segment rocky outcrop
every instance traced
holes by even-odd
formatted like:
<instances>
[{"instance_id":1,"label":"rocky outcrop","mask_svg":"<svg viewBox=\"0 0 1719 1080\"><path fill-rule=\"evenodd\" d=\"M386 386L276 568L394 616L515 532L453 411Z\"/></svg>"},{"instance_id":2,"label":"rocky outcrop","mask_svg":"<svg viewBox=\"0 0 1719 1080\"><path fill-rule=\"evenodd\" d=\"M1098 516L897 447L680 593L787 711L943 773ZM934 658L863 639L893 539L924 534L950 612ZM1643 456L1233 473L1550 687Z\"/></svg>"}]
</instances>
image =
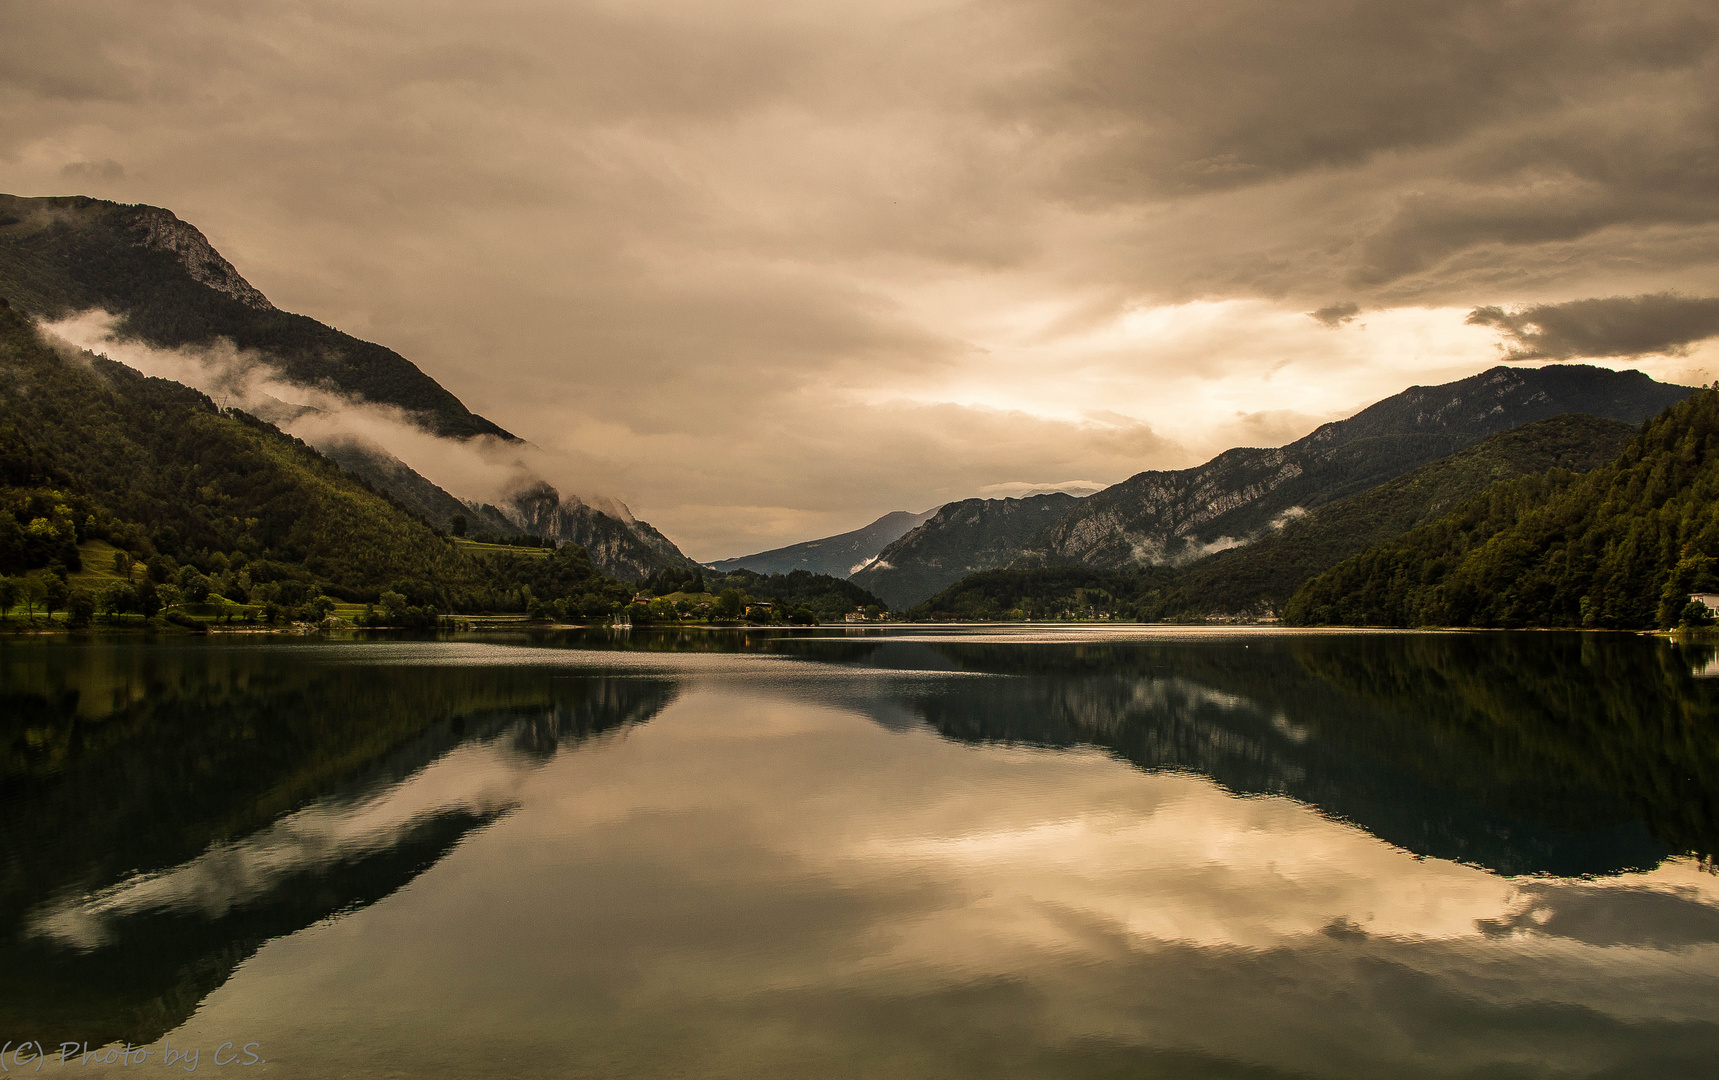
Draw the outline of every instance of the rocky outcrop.
<instances>
[{"instance_id":1,"label":"rocky outcrop","mask_svg":"<svg viewBox=\"0 0 1719 1080\"><path fill-rule=\"evenodd\" d=\"M139 244L144 247L173 254L193 279L254 309L267 311L275 308L261 292L244 279L232 265L218 253L199 230L164 208L141 206L136 208L133 227L140 235Z\"/></svg>"},{"instance_id":2,"label":"rocky outcrop","mask_svg":"<svg viewBox=\"0 0 1719 1080\"><path fill-rule=\"evenodd\" d=\"M615 503L613 512L597 509L575 496L564 497L553 487L541 481L512 496L500 510L524 533L547 537L562 543L573 543L585 548L595 566L615 578L632 581L641 580L660 570L696 572L700 566L685 555L657 529L633 518L624 505Z\"/></svg>"}]
</instances>

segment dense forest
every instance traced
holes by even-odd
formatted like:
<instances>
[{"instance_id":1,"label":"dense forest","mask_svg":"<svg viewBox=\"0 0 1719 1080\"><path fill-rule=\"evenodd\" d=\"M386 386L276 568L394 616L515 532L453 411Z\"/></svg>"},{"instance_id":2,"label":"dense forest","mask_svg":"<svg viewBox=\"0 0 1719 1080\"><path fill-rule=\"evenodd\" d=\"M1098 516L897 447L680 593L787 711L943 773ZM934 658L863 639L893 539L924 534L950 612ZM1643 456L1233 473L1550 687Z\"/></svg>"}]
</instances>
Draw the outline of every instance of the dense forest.
<instances>
[{"instance_id":1,"label":"dense forest","mask_svg":"<svg viewBox=\"0 0 1719 1080\"><path fill-rule=\"evenodd\" d=\"M1644 424L1615 462L1582 476L1563 470L1498 483L1432 523L1354 557L1307 583L1286 606L1286 621L1300 625L1334 624L1397 626L1650 628L1705 621L1705 610L1687 599L1692 591L1719 590L1719 390L1702 391Z\"/></svg>"},{"instance_id":2,"label":"dense forest","mask_svg":"<svg viewBox=\"0 0 1719 1080\"><path fill-rule=\"evenodd\" d=\"M601 618L629 610L635 589L599 572L577 544L481 545L451 538L301 442L242 412L219 409L203 394L90 354L62 354L41 337L31 321L0 300L0 615L66 612L73 622L164 614L190 624L196 616L321 620L340 607L357 622L429 626L440 616L464 613L515 613L543 619ZM735 591L740 615L771 622L785 618L784 605L766 601L774 592L813 618L834 617L876 599L836 579L807 574L788 583L724 578L719 591ZM727 613L713 594L668 615L676 619Z\"/></svg>"}]
</instances>

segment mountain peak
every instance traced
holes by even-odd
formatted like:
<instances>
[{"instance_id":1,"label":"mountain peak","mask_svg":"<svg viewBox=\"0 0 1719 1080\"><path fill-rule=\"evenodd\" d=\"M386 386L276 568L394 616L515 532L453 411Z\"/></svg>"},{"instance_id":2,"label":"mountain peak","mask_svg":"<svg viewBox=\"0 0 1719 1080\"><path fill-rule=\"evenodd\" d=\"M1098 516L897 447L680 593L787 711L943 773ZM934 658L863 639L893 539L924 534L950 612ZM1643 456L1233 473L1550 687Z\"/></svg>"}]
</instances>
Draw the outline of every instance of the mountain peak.
<instances>
[{"instance_id":1,"label":"mountain peak","mask_svg":"<svg viewBox=\"0 0 1719 1080\"><path fill-rule=\"evenodd\" d=\"M135 208L134 226L141 232L140 246L173 254L193 279L256 310L274 310L274 306L261 292L244 279L232 265L215 250L201 231L164 208L138 204Z\"/></svg>"}]
</instances>

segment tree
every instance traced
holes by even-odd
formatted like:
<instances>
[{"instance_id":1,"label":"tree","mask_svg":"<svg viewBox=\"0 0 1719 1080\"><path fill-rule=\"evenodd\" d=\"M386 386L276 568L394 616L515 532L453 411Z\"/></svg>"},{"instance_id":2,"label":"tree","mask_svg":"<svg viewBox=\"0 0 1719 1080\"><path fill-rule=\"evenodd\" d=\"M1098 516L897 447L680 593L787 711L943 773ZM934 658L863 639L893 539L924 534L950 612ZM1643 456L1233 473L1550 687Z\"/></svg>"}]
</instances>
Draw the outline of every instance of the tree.
<instances>
[{"instance_id":1,"label":"tree","mask_svg":"<svg viewBox=\"0 0 1719 1080\"><path fill-rule=\"evenodd\" d=\"M1680 627L1702 627L1710 625L1714 622L1714 614L1703 601L1691 599L1684 608L1678 620Z\"/></svg>"},{"instance_id":2,"label":"tree","mask_svg":"<svg viewBox=\"0 0 1719 1080\"><path fill-rule=\"evenodd\" d=\"M55 611L63 609L69 596L69 590L65 580L51 573L40 574L42 581L42 603L46 614L51 619Z\"/></svg>"},{"instance_id":3,"label":"tree","mask_svg":"<svg viewBox=\"0 0 1719 1080\"><path fill-rule=\"evenodd\" d=\"M211 581L193 566L185 566L179 570L179 586L185 599L193 603L202 603L206 601L211 589Z\"/></svg>"},{"instance_id":4,"label":"tree","mask_svg":"<svg viewBox=\"0 0 1719 1080\"><path fill-rule=\"evenodd\" d=\"M744 606L743 596L739 590L730 588L723 591L718 598L715 605L715 611L719 618L733 619L739 616Z\"/></svg>"},{"instance_id":5,"label":"tree","mask_svg":"<svg viewBox=\"0 0 1719 1080\"><path fill-rule=\"evenodd\" d=\"M80 588L72 591L67 603L68 626L80 628L90 626L96 611L96 601L90 590Z\"/></svg>"},{"instance_id":6,"label":"tree","mask_svg":"<svg viewBox=\"0 0 1719 1080\"><path fill-rule=\"evenodd\" d=\"M455 515L452 519L450 530L453 536L462 538L466 536L468 525L467 518L463 515Z\"/></svg>"},{"instance_id":7,"label":"tree","mask_svg":"<svg viewBox=\"0 0 1719 1080\"><path fill-rule=\"evenodd\" d=\"M146 580L135 589L138 609L146 619L152 617L161 610L162 605L155 584L150 581Z\"/></svg>"},{"instance_id":8,"label":"tree","mask_svg":"<svg viewBox=\"0 0 1719 1080\"><path fill-rule=\"evenodd\" d=\"M31 575L24 578L21 588L21 598L26 610L26 617L33 620L36 610L44 604L46 599L46 586L41 576L37 575Z\"/></svg>"},{"instance_id":9,"label":"tree","mask_svg":"<svg viewBox=\"0 0 1719 1080\"><path fill-rule=\"evenodd\" d=\"M20 586L16 579L5 576L0 576L0 618L8 615L10 611L20 601Z\"/></svg>"},{"instance_id":10,"label":"tree","mask_svg":"<svg viewBox=\"0 0 1719 1080\"><path fill-rule=\"evenodd\" d=\"M119 614L134 609L136 601L135 591L128 582L115 581L104 587L97 596L98 610L107 615L110 620L117 618Z\"/></svg>"}]
</instances>

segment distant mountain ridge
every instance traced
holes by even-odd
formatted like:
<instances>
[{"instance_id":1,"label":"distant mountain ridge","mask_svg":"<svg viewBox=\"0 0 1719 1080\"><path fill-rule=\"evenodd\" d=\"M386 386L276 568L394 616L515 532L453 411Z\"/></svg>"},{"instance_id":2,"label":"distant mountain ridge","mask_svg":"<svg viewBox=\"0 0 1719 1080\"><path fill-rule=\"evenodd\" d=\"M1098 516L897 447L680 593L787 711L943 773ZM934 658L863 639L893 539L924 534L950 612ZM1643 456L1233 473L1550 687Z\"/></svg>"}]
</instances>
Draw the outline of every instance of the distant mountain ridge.
<instances>
[{"instance_id":1,"label":"distant mountain ridge","mask_svg":"<svg viewBox=\"0 0 1719 1080\"><path fill-rule=\"evenodd\" d=\"M853 581L886 600L894 610L906 609L972 573L999 568L1020 555L1079 501L1075 496L1059 492L1018 499L971 499L945 504L928 520L886 547L873 562L851 576Z\"/></svg>"},{"instance_id":2,"label":"distant mountain ridge","mask_svg":"<svg viewBox=\"0 0 1719 1080\"><path fill-rule=\"evenodd\" d=\"M162 207L113 203L81 196L33 198L0 195L0 295L35 318L48 322L95 307L120 317L119 333L159 348L204 347L223 339L265 356L287 381L303 386L334 390L352 399L399 407L434 434L454 440L485 436L517 442L516 436L466 408L458 398L399 354L302 316L279 310L212 246L200 230ZM531 485L499 507L460 500L383 448L370 442L347 439L318 446L325 455L440 529L464 515L476 526L506 536L531 533L586 546L595 566L624 580L640 580L654 572L696 566L669 539L625 510L613 515L542 485ZM276 401L257 413L270 422L286 424L306 407Z\"/></svg>"},{"instance_id":3,"label":"distant mountain ridge","mask_svg":"<svg viewBox=\"0 0 1719 1080\"><path fill-rule=\"evenodd\" d=\"M1280 448L1234 448L1193 469L1143 472L1083 499L1068 498L1061 513L1034 515L1043 527L1036 532L1021 529L1023 518L957 511L986 501L947 504L935 517L882 552L877 563L854 578L899 608L917 604L969 573L1006 568L1080 566L1108 570L1188 563L1269 535L1313 509L1365 490L1468 447L1492 434L1571 412L1636 424L1690 395L1692 388L1661 384L1641 373L1565 364L1532 369L1496 367L1464 380L1433 387L1413 387Z\"/></svg>"},{"instance_id":4,"label":"distant mountain ridge","mask_svg":"<svg viewBox=\"0 0 1719 1080\"><path fill-rule=\"evenodd\" d=\"M911 615L940 620L985 620L1057 617L1072 613L1137 619L1143 622L1253 621L1282 614L1297 588L1357 552L1401 537L1504 480L1540 476L1556 469L1578 474L1610 465L1638 433L1634 424L1580 414L1565 414L1492 435L1477 444L1367 490L1321 506L1254 542L1176 567L1165 564L1124 569L1099 569L1080 565L996 570L970 575L914 608Z\"/></svg>"},{"instance_id":5,"label":"distant mountain ridge","mask_svg":"<svg viewBox=\"0 0 1719 1080\"><path fill-rule=\"evenodd\" d=\"M935 507L917 515L904 511L894 511L857 530L754 554L705 564L711 568L726 573L740 568L762 573L789 573L798 568L845 579L874 560L885 547L932 517L939 508Z\"/></svg>"},{"instance_id":6,"label":"distant mountain ridge","mask_svg":"<svg viewBox=\"0 0 1719 1080\"><path fill-rule=\"evenodd\" d=\"M1615 371L1583 365L1555 365L1536 369L1496 367L1466 379L1434 387L1412 387L1278 449L1233 449L1194 469L1144 472L1087 498L1046 535L1043 552L1046 562L1112 567L1179 562L1244 542L1300 513L1366 489L1470 445L1491 434L1564 413L1583 413L1637 424L1687 396L1693 389L1660 384L1639 371Z\"/></svg>"}]
</instances>

